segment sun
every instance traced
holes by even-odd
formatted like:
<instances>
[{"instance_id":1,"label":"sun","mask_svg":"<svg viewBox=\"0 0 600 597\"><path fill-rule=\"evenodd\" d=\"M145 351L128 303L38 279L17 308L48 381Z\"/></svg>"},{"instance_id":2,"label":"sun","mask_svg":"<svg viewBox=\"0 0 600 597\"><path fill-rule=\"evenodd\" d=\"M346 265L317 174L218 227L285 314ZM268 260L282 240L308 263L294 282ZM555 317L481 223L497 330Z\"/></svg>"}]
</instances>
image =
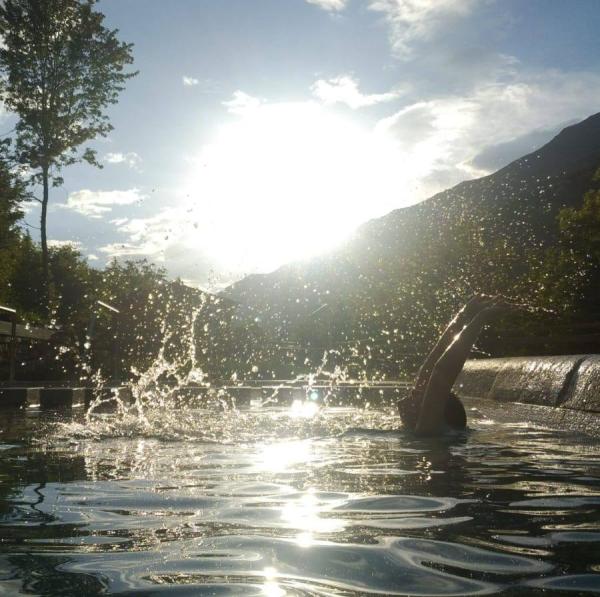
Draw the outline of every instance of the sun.
<instances>
[{"instance_id":1,"label":"sun","mask_svg":"<svg viewBox=\"0 0 600 597\"><path fill-rule=\"evenodd\" d=\"M196 219L200 222L198 245L223 267L241 271L269 271L284 263L308 258L336 247L363 221L373 216L373 197L387 197L392 208L392 190L398 188L398 165L396 152L364 124L341 116L314 102L255 105L241 112L234 121L222 126L212 142L203 147L196 159L186 187Z\"/></svg>"}]
</instances>

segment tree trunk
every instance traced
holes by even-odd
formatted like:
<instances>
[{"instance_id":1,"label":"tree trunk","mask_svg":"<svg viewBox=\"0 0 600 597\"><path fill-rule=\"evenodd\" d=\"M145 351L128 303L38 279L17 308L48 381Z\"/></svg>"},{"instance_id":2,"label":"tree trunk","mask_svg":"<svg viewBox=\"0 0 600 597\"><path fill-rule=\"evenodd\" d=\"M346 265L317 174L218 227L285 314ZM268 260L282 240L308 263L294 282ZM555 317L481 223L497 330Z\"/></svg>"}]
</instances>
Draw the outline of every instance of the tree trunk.
<instances>
[{"instance_id":1,"label":"tree trunk","mask_svg":"<svg viewBox=\"0 0 600 597\"><path fill-rule=\"evenodd\" d=\"M40 221L41 243L42 251L43 283L43 298L46 304L44 305L47 307L49 299L50 278L49 275L49 259L47 239L46 220L47 222L47 209L49 198L49 170L47 166L42 168L43 190L42 205Z\"/></svg>"}]
</instances>

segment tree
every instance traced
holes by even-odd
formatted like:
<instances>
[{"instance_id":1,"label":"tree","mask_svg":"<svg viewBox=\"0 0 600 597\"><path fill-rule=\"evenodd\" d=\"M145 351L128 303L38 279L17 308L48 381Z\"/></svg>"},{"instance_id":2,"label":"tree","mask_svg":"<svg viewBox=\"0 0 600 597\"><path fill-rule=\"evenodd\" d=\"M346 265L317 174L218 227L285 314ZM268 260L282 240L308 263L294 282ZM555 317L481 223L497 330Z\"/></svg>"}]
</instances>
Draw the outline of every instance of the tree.
<instances>
[{"instance_id":1,"label":"tree","mask_svg":"<svg viewBox=\"0 0 600 597\"><path fill-rule=\"evenodd\" d=\"M11 165L7 153L9 145L6 140L0 143L0 250L8 248L18 235L17 223L21 218L23 214L20 208L20 204L26 197L22 183L17 174L11 170Z\"/></svg>"},{"instance_id":2,"label":"tree","mask_svg":"<svg viewBox=\"0 0 600 597\"><path fill-rule=\"evenodd\" d=\"M554 295L574 312L590 318L597 318L599 313L600 289L600 168L594 176L592 188L585 194L580 208L565 208L560 211L558 218L560 233L559 251L555 251L554 259L548 259L553 268L551 275L553 279Z\"/></svg>"},{"instance_id":3,"label":"tree","mask_svg":"<svg viewBox=\"0 0 600 597\"><path fill-rule=\"evenodd\" d=\"M116 39L118 31L103 27L104 14L94 11L95 0L6 0L0 6L0 31L4 44L0 51L0 69L6 75L1 87L2 98L7 108L19 116L15 131L17 156L20 162L28 166L32 172L29 184L42 184L41 224L42 264L46 289L49 282L49 260L46 227L49 187L62 185L61 168L82 161L100 167L94 151L90 147L78 152L81 145L98 136L106 136L113 128L105 112L108 105L116 103L126 80L134 76L137 72L125 72L125 67L133 62L131 46Z\"/></svg>"},{"instance_id":4,"label":"tree","mask_svg":"<svg viewBox=\"0 0 600 597\"><path fill-rule=\"evenodd\" d=\"M14 170L7 156L7 152L9 145L7 141L2 141L0 145L0 304L10 304L11 295L10 286L10 281L18 253L21 236L18 223L23 215L20 205L26 198L23 185L18 175Z\"/></svg>"}]
</instances>

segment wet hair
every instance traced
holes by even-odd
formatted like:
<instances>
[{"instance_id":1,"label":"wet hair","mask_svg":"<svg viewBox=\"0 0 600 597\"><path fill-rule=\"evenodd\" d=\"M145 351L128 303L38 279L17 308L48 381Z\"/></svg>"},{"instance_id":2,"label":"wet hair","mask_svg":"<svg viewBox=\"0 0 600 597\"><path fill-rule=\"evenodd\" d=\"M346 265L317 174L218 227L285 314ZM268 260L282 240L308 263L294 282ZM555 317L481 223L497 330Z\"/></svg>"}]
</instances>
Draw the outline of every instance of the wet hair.
<instances>
[{"instance_id":1,"label":"wet hair","mask_svg":"<svg viewBox=\"0 0 600 597\"><path fill-rule=\"evenodd\" d=\"M465 410L463 405L459 398L455 394L451 392L446 403L444 413L445 420L448 426L454 429L465 429L467 424L467 419Z\"/></svg>"}]
</instances>

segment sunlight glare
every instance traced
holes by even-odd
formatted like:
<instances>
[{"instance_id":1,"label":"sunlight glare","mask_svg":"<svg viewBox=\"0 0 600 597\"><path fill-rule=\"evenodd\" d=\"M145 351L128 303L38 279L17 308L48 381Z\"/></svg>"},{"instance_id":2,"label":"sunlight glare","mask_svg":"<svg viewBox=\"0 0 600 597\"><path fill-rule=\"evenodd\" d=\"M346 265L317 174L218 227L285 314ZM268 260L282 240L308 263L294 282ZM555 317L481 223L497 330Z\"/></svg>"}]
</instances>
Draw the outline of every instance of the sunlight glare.
<instances>
[{"instance_id":1,"label":"sunlight glare","mask_svg":"<svg viewBox=\"0 0 600 597\"><path fill-rule=\"evenodd\" d=\"M297 538L297 543L301 546L306 547L313 543L312 533L324 533L339 532L345 527L345 523L342 519L325 517L320 516L323 506L318 501L316 496L312 493L308 492L299 499L287 502L282 509L282 519L290 526L303 531Z\"/></svg>"},{"instance_id":2,"label":"sunlight glare","mask_svg":"<svg viewBox=\"0 0 600 597\"><path fill-rule=\"evenodd\" d=\"M309 462L312 458L312 451L310 442L298 440L289 440L265 445L256 462L256 467L260 470L274 473L289 470L294 465Z\"/></svg>"},{"instance_id":3,"label":"sunlight glare","mask_svg":"<svg viewBox=\"0 0 600 597\"><path fill-rule=\"evenodd\" d=\"M269 581L263 584L262 591L266 597L283 597L288 593L283 589L275 582L273 581Z\"/></svg>"},{"instance_id":4,"label":"sunlight glare","mask_svg":"<svg viewBox=\"0 0 600 597\"><path fill-rule=\"evenodd\" d=\"M290 411L291 416L295 418L310 418L315 416L319 411L319 406L315 402L311 402L300 400L294 400L291 406Z\"/></svg>"},{"instance_id":5,"label":"sunlight glare","mask_svg":"<svg viewBox=\"0 0 600 597\"><path fill-rule=\"evenodd\" d=\"M286 262L310 257L332 248L348 237L354 228L373 215L372 198L376 197L382 214L398 205L398 190L402 170L397 153L382 136L313 102L262 104L245 111L232 122L222 127L213 142L203 148L195 159L185 191L190 201L190 217L198 222L197 247L209 252L226 267L250 270L257 265L264 270L272 269Z\"/></svg>"}]
</instances>

